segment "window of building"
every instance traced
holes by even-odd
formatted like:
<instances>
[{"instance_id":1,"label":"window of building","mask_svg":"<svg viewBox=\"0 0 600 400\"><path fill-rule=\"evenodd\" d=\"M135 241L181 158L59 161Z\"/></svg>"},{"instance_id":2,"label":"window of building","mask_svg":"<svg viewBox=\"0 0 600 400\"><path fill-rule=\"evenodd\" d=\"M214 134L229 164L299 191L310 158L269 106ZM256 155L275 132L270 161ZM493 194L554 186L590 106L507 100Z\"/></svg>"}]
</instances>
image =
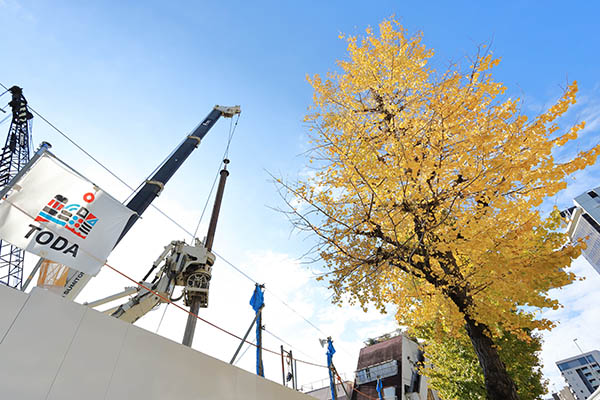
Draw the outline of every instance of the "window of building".
<instances>
[{"instance_id":1,"label":"window of building","mask_svg":"<svg viewBox=\"0 0 600 400\"><path fill-rule=\"evenodd\" d=\"M383 394L384 400L396 400L396 388L393 386L389 387L384 387L383 390Z\"/></svg>"},{"instance_id":2,"label":"window of building","mask_svg":"<svg viewBox=\"0 0 600 400\"><path fill-rule=\"evenodd\" d=\"M597 192L591 191L587 193L589 194L588 195L595 200L596 203L600 204L600 197Z\"/></svg>"},{"instance_id":3,"label":"window of building","mask_svg":"<svg viewBox=\"0 0 600 400\"><path fill-rule=\"evenodd\" d=\"M558 364L559 370L563 371L577 367L587 365L588 361L583 357L581 357L574 360Z\"/></svg>"}]
</instances>

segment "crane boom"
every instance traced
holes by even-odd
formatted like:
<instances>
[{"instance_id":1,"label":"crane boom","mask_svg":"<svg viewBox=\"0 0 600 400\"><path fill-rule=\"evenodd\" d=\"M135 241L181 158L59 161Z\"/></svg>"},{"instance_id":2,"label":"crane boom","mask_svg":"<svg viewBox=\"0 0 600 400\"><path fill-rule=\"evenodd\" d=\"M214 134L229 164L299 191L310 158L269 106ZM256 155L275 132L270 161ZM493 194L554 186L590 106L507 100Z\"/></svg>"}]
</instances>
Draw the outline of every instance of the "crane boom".
<instances>
[{"instance_id":1,"label":"crane boom","mask_svg":"<svg viewBox=\"0 0 600 400\"><path fill-rule=\"evenodd\" d=\"M234 115L239 114L240 110L239 106L229 107L216 106L209 114L194 130L175 151L171 156L142 187L128 203L126 207L137 213L132 215L122 232L117 242L118 243L131 228L156 197L160 194L165 185L200 142L216 122L220 116L231 117Z\"/></svg>"},{"instance_id":2,"label":"crane boom","mask_svg":"<svg viewBox=\"0 0 600 400\"><path fill-rule=\"evenodd\" d=\"M154 174L151 178L147 180L141 188L127 204L127 207L136 213L128 221L115 245L115 247L128 232L163 189L165 185L175 173L212 127L221 116L229 118L240 113L241 111L239 106L235 106L227 107L216 105L208 115L186 138L165 162L161 166ZM70 269L62 296L72 300L76 297L90 280L91 276L75 270Z\"/></svg>"}]
</instances>

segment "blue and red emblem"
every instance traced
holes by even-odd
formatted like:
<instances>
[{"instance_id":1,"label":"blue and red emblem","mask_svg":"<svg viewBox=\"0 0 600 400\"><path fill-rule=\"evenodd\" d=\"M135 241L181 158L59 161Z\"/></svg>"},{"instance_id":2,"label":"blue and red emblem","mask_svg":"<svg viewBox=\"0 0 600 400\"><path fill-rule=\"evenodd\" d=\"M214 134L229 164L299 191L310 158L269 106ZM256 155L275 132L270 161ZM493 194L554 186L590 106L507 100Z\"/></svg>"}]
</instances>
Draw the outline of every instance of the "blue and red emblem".
<instances>
[{"instance_id":1,"label":"blue and red emblem","mask_svg":"<svg viewBox=\"0 0 600 400\"><path fill-rule=\"evenodd\" d=\"M68 199L60 194L56 194L49 202L38 215L35 220L41 222L52 222L65 228L81 238L85 239L92 229L94 225L98 222L98 218L85 207L79 204L67 204ZM88 191L83 197L83 201L88 204L92 203L95 199L95 195Z\"/></svg>"}]
</instances>

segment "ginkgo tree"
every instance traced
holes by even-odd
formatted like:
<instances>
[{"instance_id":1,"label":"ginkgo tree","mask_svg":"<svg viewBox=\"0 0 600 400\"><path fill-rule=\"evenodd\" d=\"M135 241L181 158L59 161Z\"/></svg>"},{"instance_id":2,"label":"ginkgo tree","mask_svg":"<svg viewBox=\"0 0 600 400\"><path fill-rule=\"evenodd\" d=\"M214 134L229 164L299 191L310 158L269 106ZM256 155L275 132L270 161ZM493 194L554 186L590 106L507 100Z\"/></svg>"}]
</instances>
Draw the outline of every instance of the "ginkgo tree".
<instances>
[{"instance_id":1,"label":"ginkgo tree","mask_svg":"<svg viewBox=\"0 0 600 400\"><path fill-rule=\"evenodd\" d=\"M447 400L459 399L464 400L482 400L487 398L483 375L475 352L467 335L450 334L435 328L435 321L429 321L425 324L411 329L411 333L421 340L421 344L427 356L426 362L422 363L419 368L421 373L427 376L429 385L435 388L442 399ZM508 373L517 386L517 393L520 400L541 400L547 389L547 380L543 379L541 362L539 355L541 348L541 339L540 334L525 332L528 337L524 340L511 333L506 333L502 336L498 335L494 339L500 358L505 364Z\"/></svg>"},{"instance_id":2,"label":"ginkgo tree","mask_svg":"<svg viewBox=\"0 0 600 400\"><path fill-rule=\"evenodd\" d=\"M527 341L526 331L551 329L554 323L538 316L538 310L561 306L547 294L550 289L567 285L576 278L568 269L572 259L580 254L579 244L569 244L561 230L563 222L557 210L545 216L537 209L546 198L565 188L567 176L593 163L600 152L600 145L581 152L561 164L553 159L553 150L575 140L584 123L561 129L556 122L576 100L577 84L571 82L553 107L531 119L519 111L520 100L505 97L505 87L492 79L492 70L500 61L488 53L478 53L466 70L456 64L441 72L430 67L433 51L423 44L421 35L409 35L395 20L381 22L378 33L368 29L363 37L346 37L348 57L338 63L336 72L308 78L314 89L314 103L305 120L310 124L312 173L296 182L281 184L291 196L289 214L297 227L311 231L319 238L317 251L326 266L335 301L347 301L384 310L387 303L396 304L398 323L411 327L433 320L440 335L468 335L482 370L488 399L518 399L516 387L498 353L499 338L509 333Z\"/></svg>"}]
</instances>

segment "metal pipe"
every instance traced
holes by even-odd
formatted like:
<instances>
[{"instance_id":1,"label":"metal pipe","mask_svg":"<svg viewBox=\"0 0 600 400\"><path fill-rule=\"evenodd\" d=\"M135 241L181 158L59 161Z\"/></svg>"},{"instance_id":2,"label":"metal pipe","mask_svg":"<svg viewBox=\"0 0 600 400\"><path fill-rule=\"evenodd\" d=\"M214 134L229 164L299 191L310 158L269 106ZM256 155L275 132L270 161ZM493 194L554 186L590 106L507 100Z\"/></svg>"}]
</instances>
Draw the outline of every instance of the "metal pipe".
<instances>
[{"instance_id":1,"label":"metal pipe","mask_svg":"<svg viewBox=\"0 0 600 400\"><path fill-rule=\"evenodd\" d=\"M261 310L257 314L257 323L256 321L257 327L257 360L258 368L257 375L264 377L264 367L262 357L262 315Z\"/></svg>"},{"instance_id":2,"label":"metal pipe","mask_svg":"<svg viewBox=\"0 0 600 400\"><path fill-rule=\"evenodd\" d=\"M211 218L208 229L206 243L206 247L208 251L211 251L213 246L215 233L217 224L225 186L226 180L229 174L226 167L230 160L224 160L225 168L220 171L220 178L218 187L212 212Z\"/></svg>"},{"instance_id":3,"label":"metal pipe","mask_svg":"<svg viewBox=\"0 0 600 400\"><path fill-rule=\"evenodd\" d=\"M282 381L284 386L286 386L285 375L284 357L284 352L283 345L280 346L281 350L281 355L282 373Z\"/></svg>"},{"instance_id":4,"label":"metal pipe","mask_svg":"<svg viewBox=\"0 0 600 400\"><path fill-rule=\"evenodd\" d=\"M196 315L198 314L200 306L200 298L194 296L191 300L190 309L190 313L188 316L182 344L186 346L191 347L192 345L195 329L197 321Z\"/></svg>"},{"instance_id":5,"label":"metal pipe","mask_svg":"<svg viewBox=\"0 0 600 400\"><path fill-rule=\"evenodd\" d=\"M224 160L225 168L220 171L220 179L210 222L205 246L208 251L210 251L214 242L214 238L224 190L227 177L229 174L225 166L229 163L229 160ZM184 333L182 344L191 347L193 340L197 318L194 316L198 314L200 306L200 299L193 295L190 301L190 312L193 314L189 314L188 317Z\"/></svg>"},{"instance_id":6,"label":"metal pipe","mask_svg":"<svg viewBox=\"0 0 600 400\"><path fill-rule=\"evenodd\" d=\"M296 389L295 379L295 375L294 360L292 350L290 349L288 353L290 358L290 367L292 374L292 387L295 391Z\"/></svg>"},{"instance_id":7,"label":"metal pipe","mask_svg":"<svg viewBox=\"0 0 600 400\"><path fill-rule=\"evenodd\" d=\"M24 293L26 289L37 272L40 268L44 260L44 258L39 258L39 259L32 271L28 276L26 280L21 289Z\"/></svg>"},{"instance_id":8,"label":"metal pipe","mask_svg":"<svg viewBox=\"0 0 600 400\"><path fill-rule=\"evenodd\" d=\"M297 390L298 390L297 372L297 360L293 360L294 370L293 376L294 384L294 389Z\"/></svg>"},{"instance_id":9,"label":"metal pipe","mask_svg":"<svg viewBox=\"0 0 600 400\"><path fill-rule=\"evenodd\" d=\"M246 340L254 325L257 319L258 315L258 313L257 313L245 334L237 349L230 362L230 364L233 364L238 354Z\"/></svg>"},{"instance_id":10,"label":"metal pipe","mask_svg":"<svg viewBox=\"0 0 600 400\"><path fill-rule=\"evenodd\" d=\"M86 301L83 305L93 308L107 303L133 294L139 290L135 287L126 287L123 291L92 302L87 303Z\"/></svg>"}]
</instances>

